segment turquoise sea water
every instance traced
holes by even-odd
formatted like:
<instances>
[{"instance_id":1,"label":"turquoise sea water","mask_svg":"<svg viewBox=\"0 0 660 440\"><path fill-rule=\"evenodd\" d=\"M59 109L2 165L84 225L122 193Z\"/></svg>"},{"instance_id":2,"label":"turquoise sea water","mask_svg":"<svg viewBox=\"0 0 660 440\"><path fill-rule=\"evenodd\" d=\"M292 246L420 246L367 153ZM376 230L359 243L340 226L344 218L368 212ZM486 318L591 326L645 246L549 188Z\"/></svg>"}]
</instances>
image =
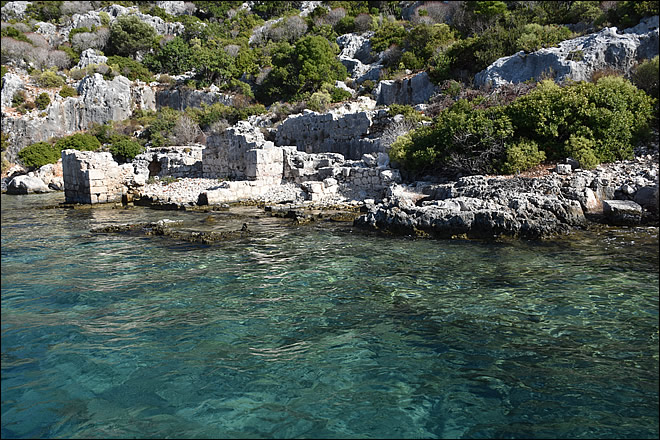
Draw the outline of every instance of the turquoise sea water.
<instances>
[{"instance_id":1,"label":"turquoise sea water","mask_svg":"<svg viewBox=\"0 0 660 440\"><path fill-rule=\"evenodd\" d=\"M207 246L151 237L89 233L90 229L103 225L171 218L202 225L207 214L147 210L73 210L36 208L61 201L61 194L2 197L2 438L658 438L658 285L658 228L604 229L551 241L447 241L385 237L353 230L350 225L325 223L299 227L283 227L273 218L250 222L251 236ZM214 228L236 228L232 221L218 215Z\"/></svg>"}]
</instances>

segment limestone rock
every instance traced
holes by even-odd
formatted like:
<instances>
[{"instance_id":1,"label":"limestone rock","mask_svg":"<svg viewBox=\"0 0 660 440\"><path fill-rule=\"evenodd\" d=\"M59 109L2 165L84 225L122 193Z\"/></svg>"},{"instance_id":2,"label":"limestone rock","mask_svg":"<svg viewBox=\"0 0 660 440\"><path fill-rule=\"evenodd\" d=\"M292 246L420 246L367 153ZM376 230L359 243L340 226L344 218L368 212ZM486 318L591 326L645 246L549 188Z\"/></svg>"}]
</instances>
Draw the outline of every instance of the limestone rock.
<instances>
[{"instance_id":1,"label":"limestone rock","mask_svg":"<svg viewBox=\"0 0 660 440\"><path fill-rule=\"evenodd\" d=\"M63 175L62 163L62 159L59 159L57 163L53 164L47 164L41 167L35 171L35 177L37 177L44 182L44 184L50 187L50 184L54 182L57 187L59 180L57 179L61 179Z\"/></svg>"},{"instance_id":2,"label":"limestone rock","mask_svg":"<svg viewBox=\"0 0 660 440\"><path fill-rule=\"evenodd\" d=\"M188 4L193 6L189 7L184 1L155 1L156 6L162 8L167 13L174 16L188 14L194 12L194 6L193 2Z\"/></svg>"},{"instance_id":3,"label":"limestone rock","mask_svg":"<svg viewBox=\"0 0 660 440\"><path fill-rule=\"evenodd\" d=\"M336 41L341 50L339 57L349 59L355 59L365 64L369 64L372 60L371 51L371 47L369 38L373 36L373 32L370 32L360 35L353 33L345 34L337 37Z\"/></svg>"},{"instance_id":4,"label":"limestone rock","mask_svg":"<svg viewBox=\"0 0 660 440\"><path fill-rule=\"evenodd\" d=\"M635 225L640 223L642 215L642 207L638 204L629 200L603 200L603 212L609 224L618 225Z\"/></svg>"},{"instance_id":5,"label":"limestone rock","mask_svg":"<svg viewBox=\"0 0 660 440\"><path fill-rule=\"evenodd\" d=\"M79 96L66 98L55 95L45 113L45 117L22 117L14 115L7 117L3 114L3 128L5 132L9 133L11 145L7 152L7 159L11 161L16 159L18 151L29 144L45 140L51 137L64 135L79 131L87 130L92 123L103 124L112 120L125 120L131 116L133 108L131 82L123 76L117 76L111 81L105 81L99 73L83 78L78 85Z\"/></svg>"},{"instance_id":6,"label":"limestone rock","mask_svg":"<svg viewBox=\"0 0 660 440\"><path fill-rule=\"evenodd\" d=\"M653 214L657 217L659 209L659 192L658 185L650 186L643 186L637 190L634 197L634 201L640 205L646 210Z\"/></svg>"},{"instance_id":7,"label":"limestone rock","mask_svg":"<svg viewBox=\"0 0 660 440\"><path fill-rule=\"evenodd\" d=\"M658 15L646 19L636 27L627 29L622 33L618 33L615 27L605 28L598 32L561 42L558 47L547 48L528 54L522 51L514 55L498 59L486 69L475 76L475 86L483 86L487 84L497 87L510 83L518 83L539 78L551 72L557 82L568 80L581 81L588 81L594 71L609 68L620 70L627 74L637 61L654 57L658 52L659 33L658 28Z\"/></svg>"},{"instance_id":8,"label":"limestone rock","mask_svg":"<svg viewBox=\"0 0 660 440\"><path fill-rule=\"evenodd\" d=\"M33 2L27 1L13 1L11 2L7 2L1 9L3 21L10 18L14 18L21 19L24 15L28 5Z\"/></svg>"},{"instance_id":9,"label":"limestone rock","mask_svg":"<svg viewBox=\"0 0 660 440\"><path fill-rule=\"evenodd\" d=\"M321 114L310 111L301 114L291 115L278 126L275 142L277 146L285 146L296 145L299 150L308 153L338 153L351 160L358 160L366 153L376 153L384 151L378 139L368 137L370 129L374 123L376 112L372 110L375 102L371 99L349 103L328 113Z\"/></svg>"},{"instance_id":10,"label":"limestone rock","mask_svg":"<svg viewBox=\"0 0 660 440\"><path fill-rule=\"evenodd\" d=\"M35 176L23 175L14 178L10 181L7 187L7 194L20 194L43 193L51 191L42 180Z\"/></svg>"},{"instance_id":11,"label":"limestone rock","mask_svg":"<svg viewBox=\"0 0 660 440\"><path fill-rule=\"evenodd\" d=\"M101 54L94 49L90 48L85 50L81 53L80 59L75 68L81 69L86 67L89 65L106 63L108 59L107 57Z\"/></svg>"},{"instance_id":12,"label":"limestone rock","mask_svg":"<svg viewBox=\"0 0 660 440\"><path fill-rule=\"evenodd\" d=\"M422 72L409 78L401 80L388 80L380 81L374 89L373 93L378 105L403 104L415 105L426 102L436 92L437 88L430 80L426 72Z\"/></svg>"},{"instance_id":13,"label":"limestone rock","mask_svg":"<svg viewBox=\"0 0 660 440\"><path fill-rule=\"evenodd\" d=\"M24 88L23 82L19 76L13 73L7 72L2 79L1 103L2 107L10 107L12 102L13 97L16 92Z\"/></svg>"},{"instance_id":14,"label":"limestone rock","mask_svg":"<svg viewBox=\"0 0 660 440\"><path fill-rule=\"evenodd\" d=\"M229 106L233 106L233 99L231 95L225 94L215 91L206 92L202 90L196 90L186 88L176 89L158 91L155 97L157 109L165 106L170 107L176 110L183 110L188 107L200 107L203 105L211 105L216 103L220 103Z\"/></svg>"}]
</instances>

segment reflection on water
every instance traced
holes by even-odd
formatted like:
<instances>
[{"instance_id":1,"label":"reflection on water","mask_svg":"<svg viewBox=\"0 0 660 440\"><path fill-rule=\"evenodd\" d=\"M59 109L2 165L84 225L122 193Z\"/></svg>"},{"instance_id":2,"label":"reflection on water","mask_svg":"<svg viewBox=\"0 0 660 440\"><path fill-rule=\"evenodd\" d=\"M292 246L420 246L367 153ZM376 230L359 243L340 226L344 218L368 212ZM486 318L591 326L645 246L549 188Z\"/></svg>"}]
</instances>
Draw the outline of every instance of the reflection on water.
<instances>
[{"instance_id":1,"label":"reflection on water","mask_svg":"<svg viewBox=\"0 0 660 440\"><path fill-rule=\"evenodd\" d=\"M336 223L286 229L273 219L251 219L252 236L210 246L171 242L161 238L89 233L89 229L110 224L153 221L164 218L202 224L205 213L102 209L72 210L33 208L57 201L58 195L2 196L2 437L123 438L127 437L254 438L577 438L650 438L658 435L658 229L604 229L544 242L490 242L417 240L366 235ZM241 220L213 212L219 218L209 228L234 228Z\"/></svg>"}]
</instances>

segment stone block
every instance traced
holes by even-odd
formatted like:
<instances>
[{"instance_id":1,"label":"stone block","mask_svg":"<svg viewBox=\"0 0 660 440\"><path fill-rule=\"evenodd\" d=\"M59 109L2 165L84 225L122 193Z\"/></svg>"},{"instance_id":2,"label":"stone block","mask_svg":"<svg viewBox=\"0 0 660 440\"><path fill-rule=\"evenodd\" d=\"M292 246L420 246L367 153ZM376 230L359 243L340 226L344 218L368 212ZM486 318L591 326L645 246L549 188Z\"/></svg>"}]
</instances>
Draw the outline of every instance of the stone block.
<instances>
[{"instance_id":1,"label":"stone block","mask_svg":"<svg viewBox=\"0 0 660 440\"><path fill-rule=\"evenodd\" d=\"M570 164L557 164L556 166L556 170L557 174L563 175L567 175L572 173L572 168Z\"/></svg>"},{"instance_id":2,"label":"stone block","mask_svg":"<svg viewBox=\"0 0 660 440\"><path fill-rule=\"evenodd\" d=\"M635 225L640 223L642 214L642 207L638 204L629 200L603 200L603 212L608 223L614 225Z\"/></svg>"}]
</instances>

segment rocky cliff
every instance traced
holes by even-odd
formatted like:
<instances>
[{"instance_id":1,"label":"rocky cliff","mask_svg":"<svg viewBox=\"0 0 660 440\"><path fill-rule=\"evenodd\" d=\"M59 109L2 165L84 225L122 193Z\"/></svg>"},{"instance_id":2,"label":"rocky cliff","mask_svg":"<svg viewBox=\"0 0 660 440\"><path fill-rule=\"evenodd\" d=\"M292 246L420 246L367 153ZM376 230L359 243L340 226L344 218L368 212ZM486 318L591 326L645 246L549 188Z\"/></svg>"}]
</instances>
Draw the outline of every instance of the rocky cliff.
<instances>
[{"instance_id":1,"label":"rocky cliff","mask_svg":"<svg viewBox=\"0 0 660 440\"><path fill-rule=\"evenodd\" d=\"M497 87L511 83L517 83L549 77L557 81L572 80L577 81L590 80L592 73L602 69L614 69L629 74L633 66L639 61L652 58L658 54L659 34L658 15L644 20L638 25L619 33L615 27L605 28L598 32L562 42L557 47L547 48L531 53L520 52L511 56L500 58L486 69L475 76L475 86L484 86L488 84Z\"/></svg>"}]
</instances>

